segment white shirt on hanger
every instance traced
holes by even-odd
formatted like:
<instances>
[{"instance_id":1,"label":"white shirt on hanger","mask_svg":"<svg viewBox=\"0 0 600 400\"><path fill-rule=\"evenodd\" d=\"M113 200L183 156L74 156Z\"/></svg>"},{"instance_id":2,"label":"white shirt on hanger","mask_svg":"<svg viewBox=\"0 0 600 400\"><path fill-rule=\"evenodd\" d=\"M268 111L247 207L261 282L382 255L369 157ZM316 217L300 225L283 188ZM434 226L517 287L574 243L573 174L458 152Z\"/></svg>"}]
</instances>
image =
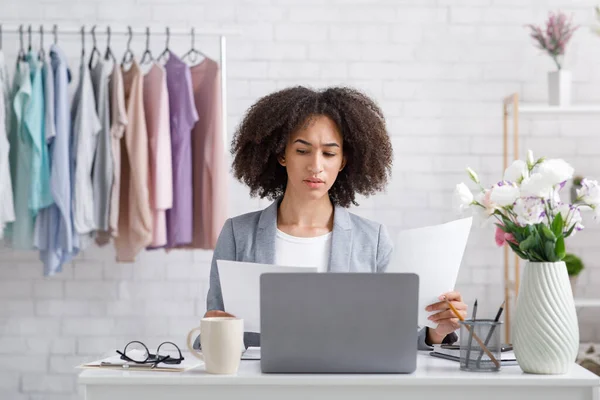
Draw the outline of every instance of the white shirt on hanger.
<instances>
[{"instance_id":1,"label":"white shirt on hanger","mask_svg":"<svg viewBox=\"0 0 600 400\"><path fill-rule=\"evenodd\" d=\"M75 159L74 206L74 225L77 232L81 235L86 235L97 229L95 219L92 177L92 169L98 134L102 127L96 112L95 98L89 70L83 61L80 70L80 79L78 89L73 99L72 111Z\"/></svg>"},{"instance_id":2,"label":"white shirt on hanger","mask_svg":"<svg viewBox=\"0 0 600 400\"><path fill-rule=\"evenodd\" d=\"M10 109L10 96L9 89L10 85L9 81L8 72L4 58L4 54L0 49L0 89L2 93L0 93L0 239L3 239L4 225L8 222L13 222L15 219L12 184L10 172L9 155L10 144L8 138L10 114L6 111Z\"/></svg>"},{"instance_id":3,"label":"white shirt on hanger","mask_svg":"<svg viewBox=\"0 0 600 400\"><path fill-rule=\"evenodd\" d=\"M316 237L298 237L287 234L277 229L275 248L275 264L283 266L317 267L318 272L326 272L328 268L331 251L331 238L332 232Z\"/></svg>"},{"instance_id":4,"label":"white shirt on hanger","mask_svg":"<svg viewBox=\"0 0 600 400\"><path fill-rule=\"evenodd\" d=\"M109 91L109 64L100 58L97 63L90 72L95 96L97 114L101 123L101 128L96 141L95 157L93 163L93 173L92 180L95 205L94 206L96 229L106 232L109 230L109 212L111 193L111 188L113 181L113 162L111 151L110 114Z\"/></svg>"}]
</instances>

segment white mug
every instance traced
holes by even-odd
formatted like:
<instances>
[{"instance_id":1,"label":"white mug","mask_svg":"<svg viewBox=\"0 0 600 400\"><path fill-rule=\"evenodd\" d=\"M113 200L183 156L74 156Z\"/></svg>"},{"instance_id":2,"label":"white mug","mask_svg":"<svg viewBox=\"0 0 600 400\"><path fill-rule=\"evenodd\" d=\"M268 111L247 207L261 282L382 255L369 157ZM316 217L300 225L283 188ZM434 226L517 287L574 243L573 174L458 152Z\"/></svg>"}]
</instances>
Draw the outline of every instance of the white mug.
<instances>
[{"instance_id":1,"label":"white mug","mask_svg":"<svg viewBox=\"0 0 600 400\"><path fill-rule=\"evenodd\" d=\"M239 367L241 359L243 346L241 349L239 344L243 342L243 319L232 317L209 317L201 319L200 326L193 329L188 333L187 344L189 351L194 355L204 361L206 372L213 374L235 374ZM200 331L200 338L201 350L199 351L193 348L194 332Z\"/></svg>"}]
</instances>

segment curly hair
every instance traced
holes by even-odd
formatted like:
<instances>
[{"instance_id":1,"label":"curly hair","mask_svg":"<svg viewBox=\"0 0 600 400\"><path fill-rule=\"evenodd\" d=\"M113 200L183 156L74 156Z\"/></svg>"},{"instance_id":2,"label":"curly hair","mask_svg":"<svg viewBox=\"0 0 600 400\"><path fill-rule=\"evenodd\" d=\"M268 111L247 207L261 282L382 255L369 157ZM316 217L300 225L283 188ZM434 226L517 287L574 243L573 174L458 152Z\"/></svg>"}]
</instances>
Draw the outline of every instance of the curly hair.
<instances>
[{"instance_id":1,"label":"curly hair","mask_svg":"<svg viewBox=\"0 0 600 400\"><path fill-rule=\"evenodd\" d=\"M287 183L287 173L285 167L279 164L278 157L283 154L290 134L309 125L311 118L317 116L327 116L336 123L343 140L343 151L346 158L346 165L338 175L328 194L332 203L345 207L358 204L355 199L356 193L368 196L384 189L391 175L393 152L383 113L376 103L364 94L352 88L334 87L319 91L300 86L285 89L268 95L258 100L247 112L234 134L231 152L234 157L232 168L235 178L249 186L251 197L258 196L272 200L284 194Z\"/></svg>"}]
</instances>

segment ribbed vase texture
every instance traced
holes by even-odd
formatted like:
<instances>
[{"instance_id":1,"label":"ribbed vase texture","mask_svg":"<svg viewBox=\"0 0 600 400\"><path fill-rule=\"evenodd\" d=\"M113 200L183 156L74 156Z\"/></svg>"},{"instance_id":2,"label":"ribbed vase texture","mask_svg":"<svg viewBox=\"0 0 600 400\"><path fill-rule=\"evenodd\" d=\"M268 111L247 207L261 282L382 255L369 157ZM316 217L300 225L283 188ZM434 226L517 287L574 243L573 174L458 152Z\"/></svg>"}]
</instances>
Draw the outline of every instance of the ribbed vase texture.
<instances>
[{"instance_id":1,"label":"ribbed vase texture","mask_svg":"<svg viewBox=\"0 0 600 400\"><path fill-rule=\"evenodd\" d=\"M571 287L565 263L561 262L527 262L524 269L518 295L514 321L511 335L515 354L519 365L524 372L539 374L563 374L568 372L576 360L579 344L579 333L577 316Z\"/></svg>"}]
</instances>

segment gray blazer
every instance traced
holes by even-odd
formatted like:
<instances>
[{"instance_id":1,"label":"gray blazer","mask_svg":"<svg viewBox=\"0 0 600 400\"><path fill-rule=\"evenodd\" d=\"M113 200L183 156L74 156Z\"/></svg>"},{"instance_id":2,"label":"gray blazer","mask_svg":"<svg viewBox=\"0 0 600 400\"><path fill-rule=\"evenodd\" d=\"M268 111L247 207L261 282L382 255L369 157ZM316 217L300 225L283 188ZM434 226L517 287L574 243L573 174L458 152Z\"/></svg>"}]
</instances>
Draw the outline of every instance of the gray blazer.
<instances>
[{"instance_id":1,"label":"gray blazer","mask_svg":"<svg viewBox=\"0 0 600 400\"><path fill-rule=\"evenodd\" d=\"M275 260L275 248L278 207L281 197L264 210L245 214L226 220L218 239L211 264L210 283L207 299L207 310L225 310L220 284L217 260L229 260L273 264ZM331 249L328 272L367 272L380 273L385 272L390 261L393 248L393 244L384 225L366 219L353 214L343 207L335 206ZM426 329L419 329L418 348L424 350L432 349L425 343ZM247 347L259 345L258 335L246 333L245 338Z\"/></svg>"}]
</instances>

